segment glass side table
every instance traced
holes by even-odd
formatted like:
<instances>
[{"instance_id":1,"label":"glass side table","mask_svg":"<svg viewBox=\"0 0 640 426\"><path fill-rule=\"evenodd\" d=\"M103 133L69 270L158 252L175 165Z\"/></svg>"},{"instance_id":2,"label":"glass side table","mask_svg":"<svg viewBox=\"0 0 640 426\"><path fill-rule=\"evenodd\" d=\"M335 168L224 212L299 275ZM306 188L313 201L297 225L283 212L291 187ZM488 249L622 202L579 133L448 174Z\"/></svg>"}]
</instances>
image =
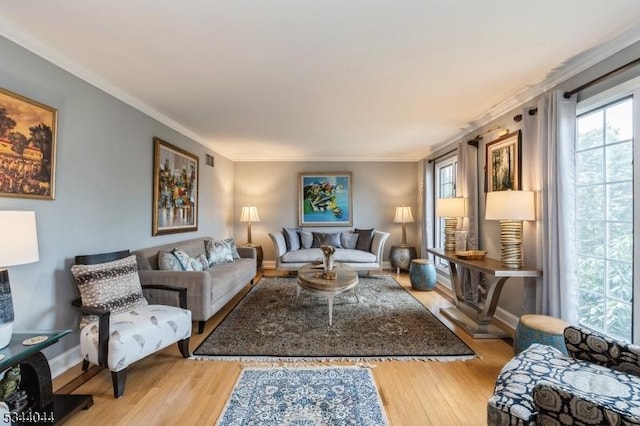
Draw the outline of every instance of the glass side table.
<instances>
[{"instance_id":1,"label":"glass side table","mask_svg":"<svg viewBox=\"0 0 640 426\"><path fill-rule=\"evenodd\" d=\"M41 350L56 343L72 331L70 330L23 333L17 332L13 334L8 346L0 350L0 372L16 365L20 366L21 379L19 389L26 391L28 404L19 411L13 411L4 414L6 418L1 420L9 420L14 424L60 424L67 420L70 416L81 409L87 409L93 405L93 395L59 394L53 394L51 371L48 362Z\"/></svg>"}]
</instances>

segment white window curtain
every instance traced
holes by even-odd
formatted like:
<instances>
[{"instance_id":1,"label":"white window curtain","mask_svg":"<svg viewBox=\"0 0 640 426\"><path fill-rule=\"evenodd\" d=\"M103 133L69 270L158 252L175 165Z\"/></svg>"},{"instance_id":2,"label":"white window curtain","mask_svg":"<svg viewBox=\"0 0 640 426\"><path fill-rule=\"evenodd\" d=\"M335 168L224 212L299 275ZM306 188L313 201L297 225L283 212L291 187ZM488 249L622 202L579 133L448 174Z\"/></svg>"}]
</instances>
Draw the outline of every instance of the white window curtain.
<instances>
[{"instance_id":1,"label":"white window curtain","mask_svg":"<svg viewBox=\"0 0 640 426\"><path fill-rule=\"evenodd\" d=\"M423 248L434 247L434 231L435 227L434 222L434 163L427 160L423 160L423 170L424 174L423 179L424 184L422 194L423 192L423 210L422 245ZM429 255L429 258L433 261L433 255Z\"/></svg>"},{"instance_id":2,"label":"white window curtain","mask_svg":"<svg viewBox=\"0 0 640 426\"><path fill-rule=\"evenodd\" d=\"M575 193L574 189L575 173L574 160L576 125L576 97L565 99L562 91L552 91L541 98L538 103L538 141L539 175L536 187L540 189L538 200L539 240L539 265L543 271L540 302L542 313L563 319L571 323L577 323L577 293L576 266L572 254L575 249L575 229L573 224L575 216Z\"/></svg>"},{"instance_id":3,"label":"white window curtain","mask_svg":"<svg viewBox=\"0 0 640 426\"><path fill-rule=\"evenodd\" d=\"M462 225L460 229L467 231L467 249L478 249L478 210L479 206L478 195L478 148L470 145L465 141L460 141L457 145L457 158L458 162L456 183L456 196L466 198L466 209L467 217L462 219ZM460 275L463 279L466 299L478 302L480 298L480 293L478 290L480 283L480 273L471 271L466 268L460 268Z\"/></svg>"}]
</instances>

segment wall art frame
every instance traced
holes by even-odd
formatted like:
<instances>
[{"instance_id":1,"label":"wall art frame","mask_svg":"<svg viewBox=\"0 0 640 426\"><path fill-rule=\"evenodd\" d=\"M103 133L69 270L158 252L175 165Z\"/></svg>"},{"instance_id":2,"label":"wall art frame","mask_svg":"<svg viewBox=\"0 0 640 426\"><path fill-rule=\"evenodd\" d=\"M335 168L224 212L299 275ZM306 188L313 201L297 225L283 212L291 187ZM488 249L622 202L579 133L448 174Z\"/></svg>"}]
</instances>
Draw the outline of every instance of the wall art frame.
<instances>
[{"instance_id":1,"label":"wall art frame","mask_svg":"<svg viewBox=\"0 0 640 426\"><path fill-rule=\"evenodd\" d=\"M299 226L353 226L353 203L352 176L351 172L306 172L299 173L298 196Z\"/></svg>"},{"instance_id":2,"label":"wall art frame","mask_svg":"<svg viewBox=\"0 0 640 426\"><path fill-rule=\"evenodd\" d=\"M485 154L485 192L512 190L519 190L521 186L521 131L519 130L507 134L487 144Z\"/></svg>"},{"instance_id":3,"label":"wall art frame","mask_svg":"<svg viewBox=\"0 0 640 426\"><path fill-rule=\"evenodd\" d=\"M154 136L153 206L152 229L152 236L175 233L198 231L198 207L199 157L185 150Z\"/></svg>"},{"instance_id":4,"label":"wall art frame","mask_svg":"<svg viewBox=\"0 0 640 426\"><path fill-rule=\"evenodd\" d=\"M56 156L57 120L58 110L5 89L0 88L0 196L53 200L55 196L55 176Z\"/></svg>"}]
</instances>

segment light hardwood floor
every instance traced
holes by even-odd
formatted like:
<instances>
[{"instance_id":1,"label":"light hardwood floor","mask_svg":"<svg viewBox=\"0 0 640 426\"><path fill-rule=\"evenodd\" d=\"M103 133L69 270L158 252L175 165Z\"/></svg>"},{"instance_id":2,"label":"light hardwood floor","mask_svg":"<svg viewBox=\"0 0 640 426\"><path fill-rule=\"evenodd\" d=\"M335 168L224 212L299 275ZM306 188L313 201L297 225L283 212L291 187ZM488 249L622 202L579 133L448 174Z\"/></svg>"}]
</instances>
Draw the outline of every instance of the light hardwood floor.
<instances>
[{"instance_id":1,"label":"light hardwood floor","mask_svg":"<svg viewBox=\"0 0 640 426\"><path fill-rule=\"evenodd\" d=\"M393 276L444 322L476 352L479 358L467 361L440 362L434 361L396 361L372 362L374 375L390 424L395 426L416 425L486 425L486 403L492 392L495 379L500 369L513 356L511 342L499 339L472 339L438 313L439 307L451 304L437 292L413 292L406 274ZM124 397L117 400L113 398L110 374L107 370L97 371L96 375L72 392L94 394L94 406L75 415L67 424L72 425L213 425L220 414L242 368L241 362L196 361L181 358L176 346L172 346L129 367ZM235 300L221 312L209 321L204 334L192 334L191 351L206 337L234 304ZM76 386L68 383L82 373L79 365L54 380L54 388L64 392Z\"/></svg>"}]
</instances>

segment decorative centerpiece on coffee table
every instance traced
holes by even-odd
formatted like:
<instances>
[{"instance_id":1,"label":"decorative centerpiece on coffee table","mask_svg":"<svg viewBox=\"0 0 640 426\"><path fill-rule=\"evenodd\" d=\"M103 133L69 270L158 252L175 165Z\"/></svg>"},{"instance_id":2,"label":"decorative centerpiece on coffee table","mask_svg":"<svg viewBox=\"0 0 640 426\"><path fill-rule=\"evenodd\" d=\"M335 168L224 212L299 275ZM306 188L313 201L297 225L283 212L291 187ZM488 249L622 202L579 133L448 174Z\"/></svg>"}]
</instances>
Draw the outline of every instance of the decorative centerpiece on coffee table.
<instances>
[{"instance_id":1,"label":"decorative centerpiece on coffee table","mask_svg":"<svg viewBox=\"0 0 640 426\"><path fill-rule=\"evenodd\" d=\"M318 278L329 279L337 279L337 274L333 271L334 267L334 259L335 247L331 245L321 245L321 249L323 253L323 261L324 273L319 274Z\"/></svg>"}]
</instances>

